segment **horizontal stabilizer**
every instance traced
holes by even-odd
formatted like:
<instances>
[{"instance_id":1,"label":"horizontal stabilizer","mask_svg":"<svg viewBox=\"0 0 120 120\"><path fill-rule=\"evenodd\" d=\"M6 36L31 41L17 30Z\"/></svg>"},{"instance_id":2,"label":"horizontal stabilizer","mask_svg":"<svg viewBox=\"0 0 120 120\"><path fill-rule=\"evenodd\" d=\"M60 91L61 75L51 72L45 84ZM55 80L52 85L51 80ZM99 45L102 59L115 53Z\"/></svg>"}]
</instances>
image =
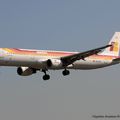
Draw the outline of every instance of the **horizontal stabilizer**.
<instances>
[{"instance_id":1,"label":"horizontal stabilizer","mask_svg":"<svg viewBox=\"0 0 120 120\"><path fill-rule=\"evenodd\" d=\"M117 59L113 59L113 62L120 62L120 58L115 58Z\"/></svg>"}]
</instances>

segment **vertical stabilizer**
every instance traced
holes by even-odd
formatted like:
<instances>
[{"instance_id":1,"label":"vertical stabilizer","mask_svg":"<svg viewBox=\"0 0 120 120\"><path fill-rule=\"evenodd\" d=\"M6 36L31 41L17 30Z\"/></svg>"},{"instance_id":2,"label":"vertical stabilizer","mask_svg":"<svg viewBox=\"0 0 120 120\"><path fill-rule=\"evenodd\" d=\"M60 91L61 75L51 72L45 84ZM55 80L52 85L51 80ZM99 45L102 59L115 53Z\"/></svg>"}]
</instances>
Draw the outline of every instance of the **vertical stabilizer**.
<instances>
[{"instance_id":1,"label":"vertical stabilizer","mask_svg":"<svg viewBox=\"0 0 120 120\"><path fill-rule=\"evenodd\" d=\"M101 54L102 55L116 56L119 56L120 44L120 32L115 32L115 33L109 43L109 45L113 45L110 47L105 49Z\"/></svg>"}]
</instances>

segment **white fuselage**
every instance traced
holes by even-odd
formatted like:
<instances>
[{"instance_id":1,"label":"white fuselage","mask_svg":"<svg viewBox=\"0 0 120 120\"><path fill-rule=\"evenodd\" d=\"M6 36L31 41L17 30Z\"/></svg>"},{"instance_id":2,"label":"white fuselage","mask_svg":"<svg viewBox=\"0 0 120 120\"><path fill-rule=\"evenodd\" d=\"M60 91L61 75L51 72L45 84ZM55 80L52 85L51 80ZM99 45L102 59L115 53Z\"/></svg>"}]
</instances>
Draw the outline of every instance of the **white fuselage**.
<instances>
[{"instance_id":1,"label":"white fuselage","mask_svg":"<svg viewBox=\"0 0 120 120\"><path fill-rule=\"evenodd\" d=\"M21 66L25 66L38 69L42 69L43 68L43 64L42 61L44 61L48 59L52 59L57 57L55 56L40 56L28 54L29 55L25 54L16 54L5 52L7 53L2 53L0 57L0 66L14 66L18 67ZM97 56L94 60L94 57L88 57L84 60L78 60L72 64L67 67L69 69L94 69L108 66L119 63L120 62L112 62L112 59L105 59L101 59L101 56L97 55ZM63 69L63 67L50 67L52 68L48 68L51 69Z\"/></svg>"}]
</instances>

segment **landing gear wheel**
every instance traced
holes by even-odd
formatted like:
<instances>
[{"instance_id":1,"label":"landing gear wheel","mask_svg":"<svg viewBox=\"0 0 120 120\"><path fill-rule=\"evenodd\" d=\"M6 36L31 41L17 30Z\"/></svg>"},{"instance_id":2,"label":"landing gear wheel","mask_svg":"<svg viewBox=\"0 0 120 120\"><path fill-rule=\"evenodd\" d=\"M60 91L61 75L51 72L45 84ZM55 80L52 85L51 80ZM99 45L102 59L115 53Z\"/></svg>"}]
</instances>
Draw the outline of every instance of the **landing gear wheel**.
<instances>
[{"instance_id":1,"label":"landing gear wheel","mask_svg":"<svg viewBox=\"0 0 120 120\"><path fill-rule=\"evenodd\" d=\"M43 80L49 80L50 78L50 76L46 74L46 75L43 76Z\"/></svg>"},{"instance_id":2,"label":"landing gear wheel","mask_svg":"<svg viewBox=\"0 0 120 120\"><path fill-rule=\"evenodd\" d=\"M65 70L61 73L65 76L70 74L70 71L65 69Z\"/></svg>"},{"instance_id":3,"label":"landing gear wheel","mask_svg":"<svg viewBox=\"0 0 120 120\"><path fill-rule=\"evenodd\" d=\"M50 75L46 74L46 73L47 70L43 69L42 70L43 73L44 71L45 75L43 76L43 80L49 80L50 79Z\"/></svg>"}]
</instances>

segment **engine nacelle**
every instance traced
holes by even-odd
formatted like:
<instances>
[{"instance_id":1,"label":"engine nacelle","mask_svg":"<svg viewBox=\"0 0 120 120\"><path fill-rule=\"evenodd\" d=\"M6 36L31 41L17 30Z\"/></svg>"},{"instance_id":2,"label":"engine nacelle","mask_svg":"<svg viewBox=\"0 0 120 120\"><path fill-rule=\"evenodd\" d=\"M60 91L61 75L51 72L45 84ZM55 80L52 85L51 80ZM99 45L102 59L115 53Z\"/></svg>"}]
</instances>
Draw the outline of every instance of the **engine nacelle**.
<instances>
[{"instance_id":1,"label":"engine nacelle","mask_svg":"<svg viewBox=\"0 0 120 120\"><path fill-rule=\"evenodd\" d=\"M52 69L56 68L57 69L58 68L59 70L62 66L62 61L58 59L48 59L47 62L47 66L50 68L54 68Z\"/></svg>"},{"instance_id":2,"label":"engine nacelle","mask_svg":"<svg viewBox=\"0 0 120 120\"><path fill-rule=\"evenodd\" d=\"M36 73L36 70L33 69L28 67L18 67L17 71L18 75L23 76L28 76L33 74Z\"/></svg>"}]
</instances>

